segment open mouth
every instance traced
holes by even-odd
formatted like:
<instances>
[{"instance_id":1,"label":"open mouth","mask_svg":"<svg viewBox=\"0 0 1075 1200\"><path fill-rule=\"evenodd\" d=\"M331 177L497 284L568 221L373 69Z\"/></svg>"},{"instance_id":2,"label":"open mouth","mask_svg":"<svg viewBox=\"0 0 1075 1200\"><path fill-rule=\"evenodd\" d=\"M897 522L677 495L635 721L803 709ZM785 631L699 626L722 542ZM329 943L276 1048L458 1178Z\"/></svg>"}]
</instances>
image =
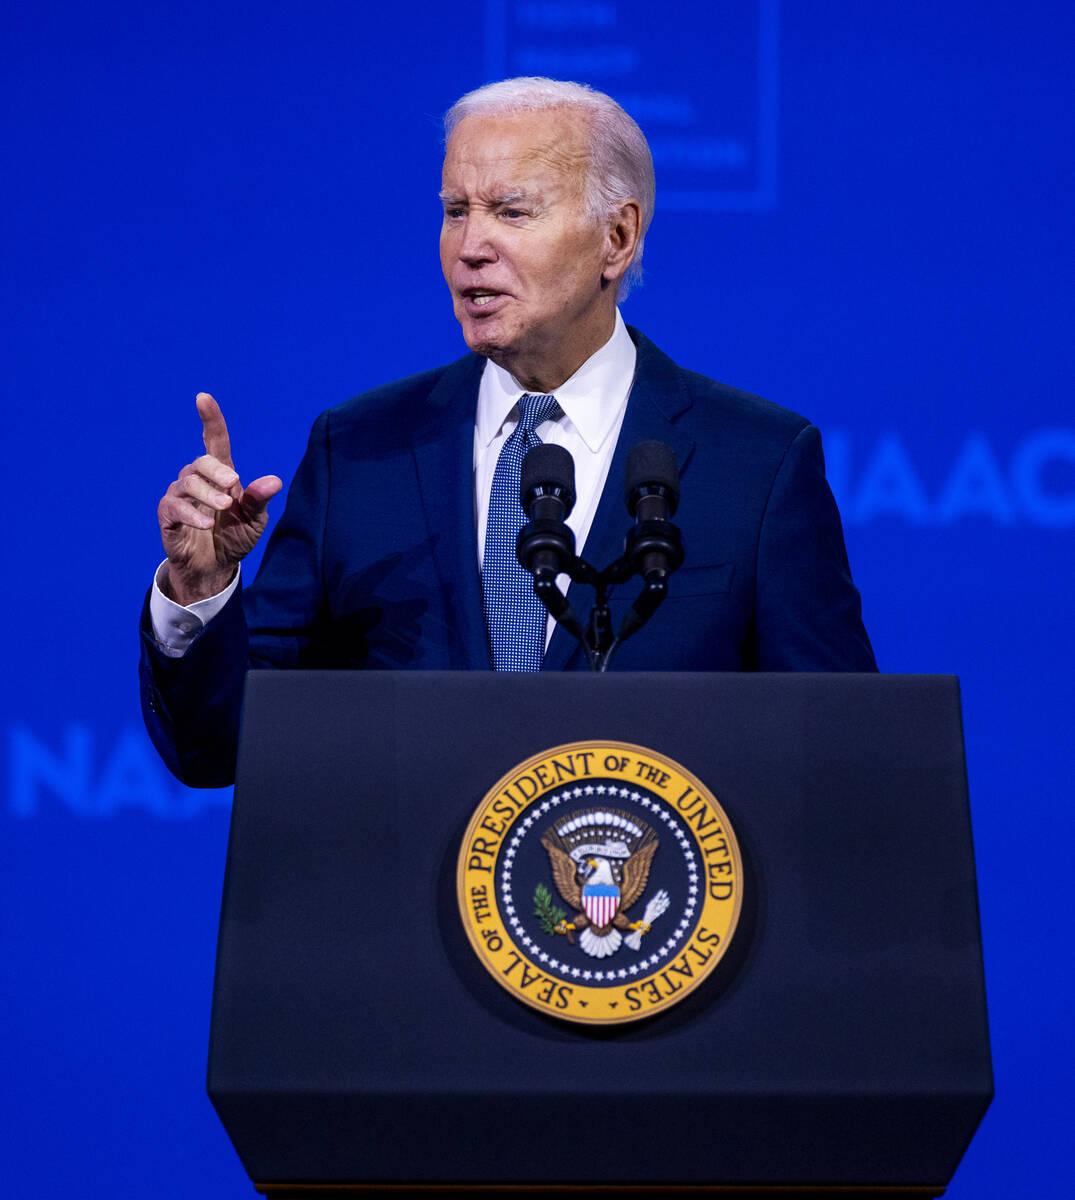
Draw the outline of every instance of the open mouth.
<instances>
[{"instance_id":1,"label":"open mouth","mask_svg":"<svg viewBox=\"0 0 1075 1200\"><path fill-rule=\"evenodd\" d=\"M496 302L503 299L505 294L492 289L476 287L472 287L462 290L462 296L467 309L472 315L480 315L484 312L496 307Z\"/></svg>"}]
</instances>

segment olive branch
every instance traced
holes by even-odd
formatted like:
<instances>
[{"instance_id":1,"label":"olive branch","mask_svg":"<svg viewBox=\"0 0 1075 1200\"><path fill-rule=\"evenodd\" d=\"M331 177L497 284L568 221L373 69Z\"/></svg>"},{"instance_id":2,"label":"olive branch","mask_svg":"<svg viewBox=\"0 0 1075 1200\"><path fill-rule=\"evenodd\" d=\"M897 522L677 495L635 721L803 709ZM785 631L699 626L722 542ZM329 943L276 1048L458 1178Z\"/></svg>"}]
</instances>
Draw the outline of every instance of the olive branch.
<instances>
[{"instance_id":1,"label":"olive branch","mask_svg":"<svg viewBox=\"0 0 1075 1200\"><path fill-rule=\"evenodd\" d=\"M544 932L551 934L556 932L556 928L566 917L566 911L553 905L552 896L548 889L542 884L538 884L535 889L534 896L534 912Z\"/></svg>"}]
</instances>

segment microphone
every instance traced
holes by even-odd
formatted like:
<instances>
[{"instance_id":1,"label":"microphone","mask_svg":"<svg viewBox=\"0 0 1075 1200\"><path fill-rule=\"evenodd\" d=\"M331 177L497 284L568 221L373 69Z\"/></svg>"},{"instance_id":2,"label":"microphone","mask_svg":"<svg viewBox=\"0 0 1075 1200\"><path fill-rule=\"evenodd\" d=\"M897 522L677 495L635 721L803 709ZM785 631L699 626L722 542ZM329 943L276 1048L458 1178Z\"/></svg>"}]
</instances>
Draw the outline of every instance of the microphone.
<instances>
[{"instance_id":1,"label":"microphone","mask_svg":"<svg viewBox=\"0 0 1075 1200\"><path fill-rule=\"evenodd\" d=\"M575 504L574 463L570 453L560 445L539 443L528 451L521 464L520 485L520 502L529 520L518 533L516 549L519 562L533 577L533 590L551 616L569 633L581 642L589 662L593 664L593 652L587 643L583 626L564 595L556 585L557 576L583 565L575 558L575 534L565 523Z\"/></svg>"},{"instance_id":2,"label":"microphone","mask_svg":"<svg viewBox=\"0 0 1075 1200\"><path fill-rule=\"evenodd\" d=\"M530 448L521 465L520 502L531 519L548 518L566 520L573 508L576 499L574 477L574 464L570 453L561 445L540 443Z\"/></svg>"},{"instance_id":3,"label":"microphone","mask_svg":"<svg viewBox=\"0 0 1075 1200\"><path fill-rule=\"evenodd\" d=\"M682 564L684 555L680 532L670 519L675 513L679 500L679 471L673 451L665 443L650 441L637 444L629 451L625 475L625 498L629 513L636 518L636 524L628 534L625 551L632 568L648 583L659 583Z\"/></svg>"},{"instance_id":4,"label":"microphone","mask_svg":"<svg viewBox=\"0 0 1075 1200\"><path fill-rule=\"evenodd\" d=\"M574 462L570 454L563 446L542 443L534 446L527 452L521 465L520 488L520 501L529 521L518 534L517 555L522 566L539 580L554 579L566 569L575 557L575 535L565 523L575 504Z\"/></svg>"}]
</instances>

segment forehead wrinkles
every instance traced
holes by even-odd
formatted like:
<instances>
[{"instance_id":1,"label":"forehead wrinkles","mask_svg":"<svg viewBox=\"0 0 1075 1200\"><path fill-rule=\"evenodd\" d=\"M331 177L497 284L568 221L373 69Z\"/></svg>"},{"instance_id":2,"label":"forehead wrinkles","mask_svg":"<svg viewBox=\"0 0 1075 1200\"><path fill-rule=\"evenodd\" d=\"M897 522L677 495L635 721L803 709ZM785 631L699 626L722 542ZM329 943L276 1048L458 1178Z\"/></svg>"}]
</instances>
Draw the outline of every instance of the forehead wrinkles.
<instances>
[{"instance_id":1,"label":"forehead wrinkles","mask_svg":"<svg viewBox=\"0 0 1075 1200\"><path fill-rule=\"evenodd\" d=\"M580 188L590 170L591 158L588 149L578 144L582 139L572 139L577 143L573 145L551 140L535 149L530 157L553 172L569 178L576 189Z\"/></svg>"},{"instance_id":2,"label":"forehead wrinkles","mask_svg":"<svg viewBox=\"0 0 1075 1200\"><path fill-rule=\"evenodd\" d=\"M571 192L583 191L591 165L588 139L578 123L563 119L544 122L539 136L526 138L528 131L510 116L501 120L486 119L467 130L467 119L460 123L449 142L444 165L444 183L450 190L467 181L489 195L512 193L524 188L529 194L538 183L547 187L566 181ZM517 114L530 118L534 114Z\"/></svg>"}]
</instances>

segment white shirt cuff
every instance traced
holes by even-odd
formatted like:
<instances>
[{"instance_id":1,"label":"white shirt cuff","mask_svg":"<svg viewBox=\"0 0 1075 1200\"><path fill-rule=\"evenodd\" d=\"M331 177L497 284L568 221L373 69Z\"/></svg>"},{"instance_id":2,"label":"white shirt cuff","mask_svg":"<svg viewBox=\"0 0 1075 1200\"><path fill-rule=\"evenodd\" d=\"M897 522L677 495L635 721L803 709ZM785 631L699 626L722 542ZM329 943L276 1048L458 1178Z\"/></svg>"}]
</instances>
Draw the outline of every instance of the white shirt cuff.
<instances>
[{"instance_id":1,"label":"white shirt cuff","mask_svg":"<svg viewBox=\"0 0 1075 1200\"><path fill-rule=\"evenodd\" d=\"M237 567L235 576L229 585L220 593L185 607L168 598L160 588L160 580L167 563L166 558L155 572L149 607L153 636L161 652L169 657L178 658L183 656L196 636L206 624L223 609L239 585L241 568Z\"/></svg>"}]
</instances>

